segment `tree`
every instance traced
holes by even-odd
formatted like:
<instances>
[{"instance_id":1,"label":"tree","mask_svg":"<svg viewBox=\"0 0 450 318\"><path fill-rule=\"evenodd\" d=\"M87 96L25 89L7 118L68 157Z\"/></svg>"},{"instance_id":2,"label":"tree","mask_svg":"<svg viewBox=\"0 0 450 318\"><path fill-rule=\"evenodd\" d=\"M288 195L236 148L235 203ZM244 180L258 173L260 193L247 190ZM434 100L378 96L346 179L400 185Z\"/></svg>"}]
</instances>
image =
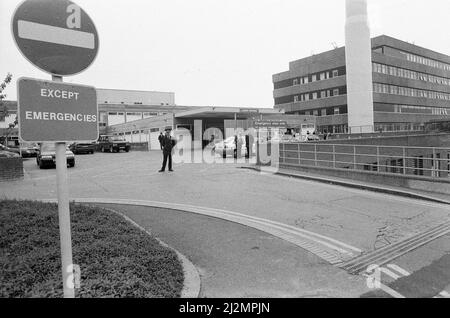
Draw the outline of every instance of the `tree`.
<instances>
[{"instance_id":1,"label":"tree","mask_svg":"<svg viewBox=\"0 0 450 318\"><path fill-rule=\"evenodd\" d=\"M6 77L0 85L0 120L4 120L9 114L9 111L7 106L3 101L7 96L7 95L3 93L3 92L7 85L11 82L12 78L12 74L8 73ZM18 119L17 114L14 121L14 122L9 124L9 125L8 129L7 127L6 140L12 132L14 128L18 125Z\"/></svg>"},{"instance_id":2,"label":"tree","mask_svg":"<svg viewBox=\"0 0 450 318\"><path fill-rule=\"evenodd\" d=\"M8 73L6 77L0 85L0 120L2 120L8 116L9 114L9 112L7 106L4 104L3 99L4 99L8 96L5 94L3 94L3 92L7 85L11 82L12 78L12 74ZM17 121L17 117L16 115L16 119Z\"/></svg>"}]
</instances>

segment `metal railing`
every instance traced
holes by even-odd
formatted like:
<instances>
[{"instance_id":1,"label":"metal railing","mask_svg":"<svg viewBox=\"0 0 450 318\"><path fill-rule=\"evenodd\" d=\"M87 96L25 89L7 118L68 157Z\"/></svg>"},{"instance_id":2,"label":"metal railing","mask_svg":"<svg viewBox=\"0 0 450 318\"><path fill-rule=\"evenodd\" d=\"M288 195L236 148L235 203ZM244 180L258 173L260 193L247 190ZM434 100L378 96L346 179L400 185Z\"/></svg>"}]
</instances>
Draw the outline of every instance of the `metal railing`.
<instances>
[{"instance_id":1,"label":"metal railing","mask_svg":"<svg viewBox=\"0 0 450 318\"><path fill-rule=\"evenodd\" d=\"M312 166L356 170L378 172L396 174L421 176L433 178L450 178L450 148L422 147L385 146L373 145L331 144L303 143L282 143L279 148L280 154L280 164L295 166Z\"/></svg>"}]
</instances>

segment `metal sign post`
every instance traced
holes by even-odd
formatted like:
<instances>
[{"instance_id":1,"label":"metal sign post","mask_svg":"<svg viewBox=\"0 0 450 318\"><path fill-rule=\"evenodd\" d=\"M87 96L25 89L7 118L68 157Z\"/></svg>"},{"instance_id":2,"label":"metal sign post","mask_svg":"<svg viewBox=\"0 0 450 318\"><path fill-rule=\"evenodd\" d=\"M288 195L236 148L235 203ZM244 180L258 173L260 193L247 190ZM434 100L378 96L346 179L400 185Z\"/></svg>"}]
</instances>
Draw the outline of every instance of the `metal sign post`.
<instances>
[{"instance_id":1,"label":"metal sign post","mask_svg":"<svg viewBox=\"0 0 450 318\"><path fill-rule=\"evenodd\" d=\"M63 284L64 298L75 298L72 253L71 234L70 215L69 198L68 185L67 170L66 147L66 143L62 142L55 143L56 153L56 166L58 209L58 214L60 234L61 257L62 263L62 270ZM64 79L60 76L56 76L52 75L52 81L62 82Z\"/></svg>"},{"instance_id":2,"label":"metal sign post","mask_svg":"<svg viewBox=\"0 0 450 318\"><path fill-rule=\"evenodd\" d=\"M89 67L97 56L99 45L98 33L93 22L84 10L70 0L25 0L16 9L11 20L11 28L14 40L19 50L26 59L43 71L52 75L52 82L21 78L18 82L18 98L19 134L22 141L54 142L56 147L56 167L58 207L64 298L75 298L72 254L66 149L66 141L93 140L98 139L98 114L96 93L95 88L77 85L64 85L62 77L77 74Z\"/></svg>"}]
</instances>

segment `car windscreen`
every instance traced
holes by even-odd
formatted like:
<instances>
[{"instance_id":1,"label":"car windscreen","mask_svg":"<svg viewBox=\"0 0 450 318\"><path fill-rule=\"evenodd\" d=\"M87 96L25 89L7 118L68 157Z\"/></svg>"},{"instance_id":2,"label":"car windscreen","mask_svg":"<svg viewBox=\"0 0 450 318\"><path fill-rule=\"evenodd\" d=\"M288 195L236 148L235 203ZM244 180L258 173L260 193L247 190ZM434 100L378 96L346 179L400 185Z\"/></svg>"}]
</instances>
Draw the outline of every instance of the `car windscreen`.
<instances>
[{"instance_id":1,"label":"car windscreen","mask_svg":"<svg viewBox=\"0 0 450 318\"><path fill-rule=\"evenodd\" d=\"M233 143L235 141L235 137L233 136L234 137L229 137L223 141L226 143Z\"/></svg>"},{"instance_id":2,"label":"car windscreen","mask_svg":"<svg viewBox=\"0 0 450 318\"><path fill-rule=\"evenodd\" d=\"M55 152L55 144L51 143L47 143L49 144L43 144L41 148L41 151L44 152Z\"/></svg>"}]
</instances>

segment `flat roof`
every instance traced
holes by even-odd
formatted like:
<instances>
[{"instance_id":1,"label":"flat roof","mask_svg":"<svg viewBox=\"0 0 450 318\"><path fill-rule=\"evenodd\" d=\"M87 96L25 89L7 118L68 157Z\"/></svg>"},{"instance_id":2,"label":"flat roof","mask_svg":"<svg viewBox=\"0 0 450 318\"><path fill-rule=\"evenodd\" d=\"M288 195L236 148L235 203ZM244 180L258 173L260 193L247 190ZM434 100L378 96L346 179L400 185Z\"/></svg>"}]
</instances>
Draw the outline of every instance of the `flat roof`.
<instances>
[{"instance_id":1,"label":"flat roof","mask_svg":"<svg viewBox=\"0 0 450 318\"><path fill-rule=\"evenodd\" d=\"M256 114L284 114L284 112L276 109L268 108L250 108L228 107L212 107L204 107L180 112L175 114L175 118L203 118L218 117L226 119L234 119L234 115L236 114L240 117L250 117Z\"/></svg>"}]
</instances>

